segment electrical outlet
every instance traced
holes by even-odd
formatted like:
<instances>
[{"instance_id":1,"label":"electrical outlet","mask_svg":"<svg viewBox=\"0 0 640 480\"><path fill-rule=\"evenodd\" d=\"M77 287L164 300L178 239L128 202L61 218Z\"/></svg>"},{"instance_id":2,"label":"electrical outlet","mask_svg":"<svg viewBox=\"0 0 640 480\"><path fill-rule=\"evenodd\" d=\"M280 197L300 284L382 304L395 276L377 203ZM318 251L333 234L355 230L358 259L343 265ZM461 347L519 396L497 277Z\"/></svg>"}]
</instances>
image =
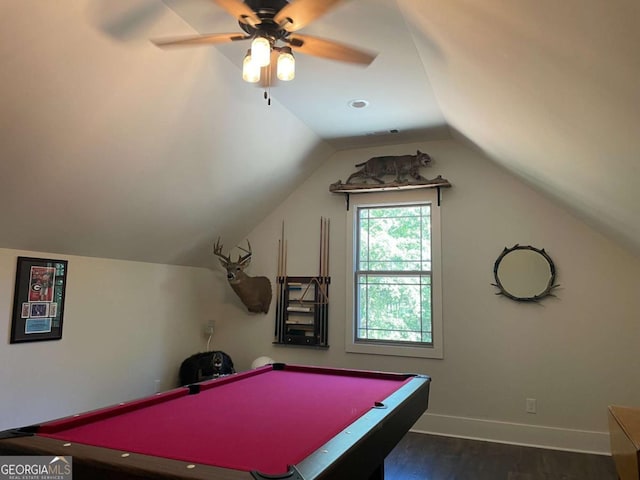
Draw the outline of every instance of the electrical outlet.
<instances>
[{"instance_id":1,"label":"electrical outlet","mask_svg":"<svg viewBox=\"0 0 640 480\"><path fill-rule=\"evenodd\" d=\"M526 412L534 414L537 413L537 402L535 398L527 398L526 401Z\"/></svg>"},{"instance_id":2,"label":"electrical outlet","mask_svg":"<svg viewBox=\"0 0 640 480\"><path fill-rule=\"evenodd\" d=\"M204 326L204 334L208 336L213 335L214 329L213 323L209 323Z\"/></svg>"},{"instance_id":3,"label":"electrical outlet","mask_svg":"<svg viewBox=\"0 0 640 480\"><path fill-rule=\"evenodd\" d=\"M154 379L154 389L155 393L160 393L161 391L160 383L161 381L160 379L156 379L155 381Z\"/></svg>"}]
</instances>

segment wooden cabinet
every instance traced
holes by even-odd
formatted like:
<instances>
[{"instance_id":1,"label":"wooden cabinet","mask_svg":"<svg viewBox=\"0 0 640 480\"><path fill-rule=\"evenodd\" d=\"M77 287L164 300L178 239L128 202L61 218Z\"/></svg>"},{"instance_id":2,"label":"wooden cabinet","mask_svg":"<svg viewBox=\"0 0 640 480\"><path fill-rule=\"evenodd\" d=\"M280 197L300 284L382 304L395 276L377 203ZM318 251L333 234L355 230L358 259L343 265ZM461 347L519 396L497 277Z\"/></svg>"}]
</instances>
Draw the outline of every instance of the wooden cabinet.
<instances>
[{"instance_id":1,"label":"wooden cabinet","mask_svg":"<svg viewBox=\"0 0 640 480\"><path fill-rule=\"evenodd\" d=\"M328 310L329 300L328 296L330 277L311 276L307 277L298 276L296 277L278 277L278 297L276 315L275 344L316 346L321 347L328 347Z\"/></svg>"},{"instance_id":2,"label":"wooden cabinet","mask_svg":"<svg viewBox=\"0 0 640 480\"><path fill-rule=\"evenodd\" d=\"M609 406L609 424L611 451L620 480L640 480L639 465L640 437L640 408L634 408L615 406Z\"/></svg>"}]
</instances>

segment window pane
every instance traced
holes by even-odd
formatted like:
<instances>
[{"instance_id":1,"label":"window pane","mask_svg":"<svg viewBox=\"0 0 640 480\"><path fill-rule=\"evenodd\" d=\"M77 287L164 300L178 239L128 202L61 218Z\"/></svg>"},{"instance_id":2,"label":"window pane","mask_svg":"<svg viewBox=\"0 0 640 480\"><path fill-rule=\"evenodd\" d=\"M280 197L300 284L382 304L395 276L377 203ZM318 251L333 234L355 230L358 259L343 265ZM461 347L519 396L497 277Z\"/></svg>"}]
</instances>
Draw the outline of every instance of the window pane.
<instances>
[{"instance_id":1,"label":"window pane","mask_svg":"<svg viewBox=\"0 0 640 480\"><path fill-rule=\"evenodd\" d=\"M431 342L430 333L431 328L430 315L431 310L430 287L430 276L400 276L358 275L358 300L359 310L357 330L359 339L419 342Z\"/></svg>"},{"instance_id":2,"label":"window pane","mask_svg":"<svg viewBox=\"0 0 640 480\"><path fill-rule=\"evenodd\" d=\"M430 236L430 206L363 208L359 209L358 248L358 270L377 271L429 271L431 267Z\"/></svg>"}]
</instances>

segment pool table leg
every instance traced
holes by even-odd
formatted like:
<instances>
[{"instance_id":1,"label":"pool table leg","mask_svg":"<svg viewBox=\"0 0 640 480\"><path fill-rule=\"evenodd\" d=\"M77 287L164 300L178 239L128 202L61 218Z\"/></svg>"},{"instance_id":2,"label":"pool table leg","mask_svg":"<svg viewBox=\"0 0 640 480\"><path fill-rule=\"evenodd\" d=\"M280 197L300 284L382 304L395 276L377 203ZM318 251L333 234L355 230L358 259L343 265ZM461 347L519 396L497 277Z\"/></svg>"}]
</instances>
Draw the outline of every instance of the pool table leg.
<instances>
[{"instance_id":1,"label":"pool table leg","mask_svg":"<svg viewBox=\"0 0 640 480\"><path fill-rule=\"evenodd\" d=\"M369 478L369 480L384 480L384 463L381 463L374 471Z\"/></svg>"}]
</instances>

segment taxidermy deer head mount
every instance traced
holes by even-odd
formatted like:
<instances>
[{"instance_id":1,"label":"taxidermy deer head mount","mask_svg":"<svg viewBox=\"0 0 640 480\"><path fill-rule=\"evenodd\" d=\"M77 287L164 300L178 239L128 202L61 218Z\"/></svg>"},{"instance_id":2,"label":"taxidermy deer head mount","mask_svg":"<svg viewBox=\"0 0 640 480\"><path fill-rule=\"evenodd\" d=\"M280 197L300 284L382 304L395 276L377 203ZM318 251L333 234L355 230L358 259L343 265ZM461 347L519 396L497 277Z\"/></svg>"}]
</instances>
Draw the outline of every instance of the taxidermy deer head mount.
<instances>
[{"instance_id":1,"label":"taxidermy deer head mount","mask_svg":"<svg viewBox=\"0 0 640 480\"><path fill-rule=\"evenodd\" d=\"M231 261L230 256L222 254L222 250L223 246L219 238L214 246L213 253L218 256L221 264L227 270L227 280L232 288L251 313L268 313L269 307L271 302L272 294L271 281L265 276L251 277L244 273L244 269L250 264L252 254L251 245L247 239L248 250L241 247L237 247L246 253L238 256L236 263Z\"/></svg>"}]
</instances>

